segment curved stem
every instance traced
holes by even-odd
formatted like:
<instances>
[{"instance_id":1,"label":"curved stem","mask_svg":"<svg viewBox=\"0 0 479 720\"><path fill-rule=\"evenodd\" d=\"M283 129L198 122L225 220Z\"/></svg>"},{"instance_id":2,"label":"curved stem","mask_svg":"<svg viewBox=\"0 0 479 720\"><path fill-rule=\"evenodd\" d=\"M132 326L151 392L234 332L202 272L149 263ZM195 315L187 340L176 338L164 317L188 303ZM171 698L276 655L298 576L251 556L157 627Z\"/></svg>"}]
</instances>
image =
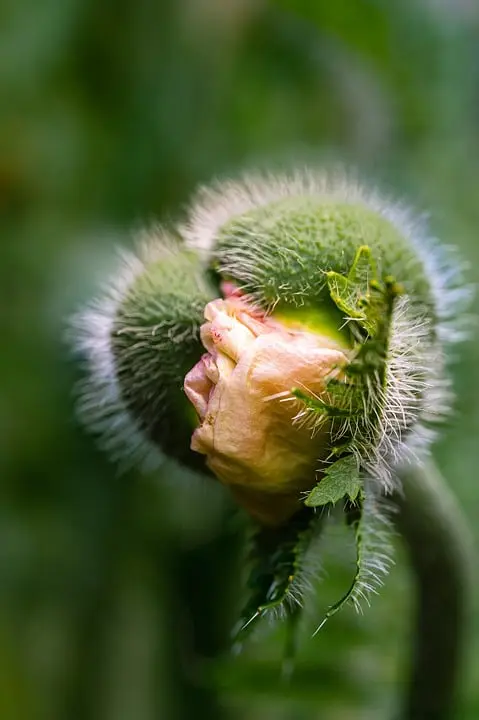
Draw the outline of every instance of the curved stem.
<instances>
[{"instance_id":1,"label":"curved stem","mask_svg":"<svg viewBox=\"0 0 479 720\"><path fill-rule=\"evenodd\" d=\"M408 469L401 472L405 492L396 498L399 508L396 524L407 545L415 578L417 593L415 640L408 694L402 717L406 720L444 720L455 717L454 710L462 658L462 647L468 607L470 542L465 521L453 496L434 465L429 463Z\"/></svg>"}]
</instances>

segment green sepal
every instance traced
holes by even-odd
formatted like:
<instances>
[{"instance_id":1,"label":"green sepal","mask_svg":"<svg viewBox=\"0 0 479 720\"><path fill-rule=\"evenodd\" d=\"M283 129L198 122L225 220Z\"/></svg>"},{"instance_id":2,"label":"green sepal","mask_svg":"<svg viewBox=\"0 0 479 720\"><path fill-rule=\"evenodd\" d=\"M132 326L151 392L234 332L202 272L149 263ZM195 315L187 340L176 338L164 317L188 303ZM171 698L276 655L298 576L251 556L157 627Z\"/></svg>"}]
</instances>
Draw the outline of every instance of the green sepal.
<instances>
[{"instance_id":1,"label":"green sepal","mask_svg":"<svg viewBox=\"0 0 479 720\"><path fill-rule=\"evenodd\" d=\"M307 195L280 197L275 201L265 203L246 212L235 215L216 230L210 261L218 264L220 273L228 276L248 294L252 294L263 308L291 309L324 307L330 296L327 273L332 271L345 276L361 290L365 277L372 278L375 271L378 278L391 274L406 281L408 295L431 310L433 304L429 279L423 263L407 237L378 211L369 207L358 198L358 202L335 200L321 193L316 197L310 195L308 190Z\"/></svg>"},{"instance_id":2,"label":"green sepal","mask_svg":"<svg viewBox=\"0 0 479 720\"><path fill-rule=\"evenodd\" d=\"M344 498L348 498L352 503L356 500L362 488L362 483L358 461L354 455L347 455L334 462L325 470L324 475L320 481L310 493L305 501L306 507L317 507L326 505L330 503L334 504Z\"/></svg>"},{"instance_id":3,"label":"green sepal","mask_svg":"<svg viewBox=\"0 0 479 720\"><path fill-rule=\"evenodd\" d=\"M352 452L357 456L374 452L374 446L380 433L380 423L383 410L386 385L386 372L394 305L398 295L403 292L403 288L390 276L383 277L381 281L376 278L376 266L368 247L362 246L357 252L352 266L347 276L336 276L330 295L340 308L346 308L345 303L350 303L348 310L352 334L356 339L352 359L341 368L341 377L332 376L327 380L325 390L319 397L297 388L292 389L292 395L303 403L306 412L311 414L311 427L320 427L324 421L329 420L333 447L330 457L341 457ZM338 494L346 481L347 472L339 485L335 477L338 471L341 476L344 468L341 462L336 471L336 463L331 466L333 477L328 477L328 471L320 484L322 489L315 488L306 501L308 505L315 506L337 501L342 496ZM355 320L353 316L359 306L359 301L364 310L362 318ZM339 287L346 288L344 297L338 299L337 292ZM353 477L357 477L359 471L356 467ZM346 460L350 464L353 469L353 460Z\"/></svg>"},{"instance_id":4,"label":"green sepal","mask_svg":"<svg viewBox=\"0 0 479 720\"><path fill-rule=\"evenodd\" d=\"M194 409L182 389L186 373L198 362L204 351L200 337L200 327L204 320L205 305L215 297L216 289L204 275L203 265L197 255L182 245L170 243L157 247L153 259L144 262L142 271L134 279L125 292L117 308L111 331L111 345L117 380L122 399L142 435L168 455L195 469L204 470L204 458L190 449L191 434L198 421Z\"/></svg>"}]
</instances>

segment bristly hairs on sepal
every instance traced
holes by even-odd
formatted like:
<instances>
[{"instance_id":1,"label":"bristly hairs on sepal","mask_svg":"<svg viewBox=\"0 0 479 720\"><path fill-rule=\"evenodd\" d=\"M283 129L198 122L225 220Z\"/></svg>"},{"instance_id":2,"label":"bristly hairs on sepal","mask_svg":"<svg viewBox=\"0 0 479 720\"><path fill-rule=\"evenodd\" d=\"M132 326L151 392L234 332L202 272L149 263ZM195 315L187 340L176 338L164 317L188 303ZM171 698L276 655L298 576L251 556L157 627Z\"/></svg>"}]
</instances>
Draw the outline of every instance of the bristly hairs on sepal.
<instances>
[{"instance_id":1,"label":"bristly hairs on sepal","mask_svg":"<svg viewBox=\"0 0 479 720\"><path fill-rule=\"evenodd\" d=\"M118 465L120 472L139 466L146 472L156 469L165 459L159 448L147 438L130 412L122 396L116 371L111 339L114 320L119 307L133 283L147 268L148 264L157 261L166 254L177 252L176 246L158 225L135 233L135 252L118 249L116 265L98 298L70 318L67 339L74 352L85 365L85 377L79 381L75 389L77 400L77 411L80 422L98 438L98 444Z\"/></svg>"},{"instance_id":2,"label":"bristly hairs on sepal","mask_svg":"<svg viewBox=\"0 0 479 720\"><path fill-rule=\"evenodd\" d=\"M389 514L381 495L399 489L396 470L406 462L421 462L435 437L434 425L449 413L452 403L452 394L446 371L450 357L449 346L465 338L471 290L464 284L464 267L450 248L445 248L429 235L424 219L417 217L405 206L389 200L360 182L355 175L341 169L326 173L305 170L291 175L248 175L236 182L230 181L200 191L191 208L189 220L180 230L189 247L202 254L210 268L216 240L221 228L234 218L282 200L300 197L364 206L389 222L406 240L423 267L430 283L434 306L434 318L411 301L407 295L398 296L393 307L384 386L374 388L367 402L374 413L374 443L351 442L351 449L365 478L361 516L355 527L357 546L357 569L353 583L345 596L328 611L326 619L349 600L359 610L360 601L376 590L391 563ZM105 288L102 297L72 318L70 332L75 350L85 361L89 377L79 387L78 411L83 422L100 437L102 446L125 468L139 464L150 470L163 460L162 452L147 437L129 410L122 396L116 371L111 338L116 314L129 289L150 263L175 250L175 246L161 229L155 228L140 235L138 254L123 253L118 268ZM283 599L268 615L287 614L291 608L302 604L303 593L309 586L309 575L302 566L294 582L289 584ZM238 278L246 283L254 276L256 259L262 255L261 233L255 239L252 253L241 256L243 276ZM345 425L333 425L333 440L346 436L354 437L354 424ZM228 261L232 268L237 258L234 248ZM228 275L227 262L215 269ZM298 291L297 304L305 301Z\"/></svg>"},{"instance_id":3,"label":"bristly hairs on sepal","mask_svg":"<svg viewBox=\"0 0 479 720\"><path fill-rule=\"evenodd\" d=\"M462 341L468 334L468 318L467 313L473 293L472 286L466 283L464 275L468 265L461 260L453 247L443 245L430 235L425 216L416 214L404 203L393 200L374 189L361 179L355 171L338 166L328 171L304 168L291 173L266 174L253 172L246 173L237 180L219 180L213 185L200 188L191 204L188 219L180 228L180 232L190 246L206 255L212 252L218 232L230 220L248 212L288 198L303 197L363 205L391 222L411 244L424 264L430 279L435 300L438 321L436 330L441 341L448 343Z\"/></svg>"},{"instance_id":4,"label":"bristly hairs on sepal","mask_svg":"<svg viewBox=\"0 0 479 720\"><path fill-rule=\"evenodd\" d=\"M189 245L207 256L213 254L217 236L223 226L231 220L249 212L286 199L300 197L362 205L389 221L409 243L424 267L429 280L434 301L435 320L423 315L403 296L394 307L387 373L387 385L381 404L383 409L377 446L360 448L358 456L364 469L381 483L388 493L397 486L395 469L402 464L421 461L427 454L436 434L435 426L451 411L453 396L445 368L452 358L449 346L466 338L469 321L467 312L473 292L464 279L465 266L453 248L443 246L430 236L424 216L418 216L405 205L383 196L358 179L355 173L336 168L329 172L316 171L307 169L289 174L246 174L237 181L218 182L212 187L201 189L192 203L188 221L181 230ZM438 341L426 352L423 340L433 331ZM239 259L246 274L243 279L247 282L251 257ZM254 252L256 259L261 255L261 235L255 238ZM226 266L219 269L228 273Z\"/></svg>"}]
</instances>

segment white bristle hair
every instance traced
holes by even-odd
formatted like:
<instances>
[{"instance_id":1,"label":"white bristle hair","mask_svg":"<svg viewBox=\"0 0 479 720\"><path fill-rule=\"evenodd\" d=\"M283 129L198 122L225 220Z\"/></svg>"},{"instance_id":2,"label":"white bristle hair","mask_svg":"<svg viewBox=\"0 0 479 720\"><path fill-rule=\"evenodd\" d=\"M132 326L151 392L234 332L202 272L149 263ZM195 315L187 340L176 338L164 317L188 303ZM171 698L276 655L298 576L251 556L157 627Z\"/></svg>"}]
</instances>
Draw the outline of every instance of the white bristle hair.
<instances>
[{"instance_id":1,"label":"white bristle hair","mask_svg":"<svg viewBox=\"0 0 479 720\"><path fill-rule=\"evenodd\" d=\"M146 270L148 265L155 262L167 253L175 253L175 247L171 240L159 226L135 233L135 252L118 249L116 265L98 297L70 319L67 338L74 352L85 365L85 378L79 382L76 389L78 417L84 426L97 436L99 445L119 467L120 472L138 466L146 472L157 468L165 459L159 448L147 438L128 408L122 396L117 376L112 348L111 335L114 321L119 307L135 280Z\"/></svg>"},{"instance_id":2,"label":"white bristle hair","mask_svg":"<svg viewBox=\"0 0 479 720\"><path fill-rule=\"evenodd\" d=\"M394 313L387 374L387 392L381 403L384 411L380 422L379 441L375 448L358 447L358 457L367 473L378 480L385 491L390 492L397 487L395 470L406 463L420 462L425 458L436 435L434 426L451 411L453 397L445 369L452 356L448 347L467 337L468 309L472 293L464 278L465 266L451 247L443 246L429 234L425 217L416 215L405 204L391 200L368 186L353 173L339 168L329 172L306 169L289 174L246 174L237 181L218 182L212 186L200 189L191 206L188 220L180 229L188 244L207 257L214 254L216 240L222 227L231 220L251 211L288 198L307 197L329 201L363 205L390 222L409 243L422 263L430 283L435 307L436 321L433 329L438 340L432 350L425 350L423 342L431 330L431 320L411 308L406 296L398 301ZM257 238L256 252L261 253L261 239ZM419 412L417 405L418 390L422 398Z\"/></svg>"}]
</instances>

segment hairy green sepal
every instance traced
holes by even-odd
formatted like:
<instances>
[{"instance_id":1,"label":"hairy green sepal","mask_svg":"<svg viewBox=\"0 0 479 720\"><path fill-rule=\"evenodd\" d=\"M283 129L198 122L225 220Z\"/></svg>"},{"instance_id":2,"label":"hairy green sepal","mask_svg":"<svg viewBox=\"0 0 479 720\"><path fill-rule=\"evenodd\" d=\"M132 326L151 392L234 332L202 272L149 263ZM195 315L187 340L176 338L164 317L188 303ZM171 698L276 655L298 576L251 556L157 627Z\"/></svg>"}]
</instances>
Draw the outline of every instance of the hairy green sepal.
<instances>
[{"instance_id":1,"label":"hairy green sepal","mask_svg":"<svg viewBox=\"0 0 479 720\"><path fill-rule=\"evenodd\" d=\"M349 601L357 604L379 581L380 574L387 568L387 555L382 547L371 540L380 536L375 526L383 522L375 498L365 491L360 459L374 459L374 448L379 439L387 379L387 363L394 303L404 289L390 276L380 277L370 247L360 246L347 276L334 271L327 272L327 282L331 298L349 323L354 340L353 359L342 370L343 379L331 378L327 383L324 397L311 396L302 389L293 388L292 393L312 416L313 425L330 424L332 437L337 437L341 441L332 445L331 458L337 458L324 469L322 477L304 501L307 507L318 508L336 504L342 501L347 522L354 532L356 548L356 568L351 584L343 596L329 608L318 630Z\"/></svg>"},{"instance_id":2,"label":"hairy green sepal","mask_svg":"<svg viewBox=\"0 0 479 720\"><path fill-rule=\"evenodd\" d=\"M200 358L204 351L200 339L200 327L204 320L204 307L216 294L203 275L203 268L195 254L180 247L166 247L161 257L147 265L130 286L117 312L112 331L112 347L116 360L117 375L122 395L134 420L148 438L169 455L192 467L204 468L204 458L190 450L191 434L197 422L196 415L183 390L184 377Z\"/></svg>"},{"instance_id":3,"label":"hairy green sepal","mask_svg":"<svg viewBox=\"0 0 479 720\"><path fill-rule=\"evenodd\" d=\"M335 273L337 281L344 285L345 280L338 280L338 275L351 282L350 274L354 266L355 281L363 281L368 274L373 257L378 277L394 276L401 279L412 304L419 304L423 312L434 314L434 304L429 280L422 261L406 237L382 214L364 205L336 201L328 197L316 198L298 196L279 200L233 218L221 227L216 238L213 263L220 273L228 276L248 293L252 294L261 305L282 312L288 308L316 308L332 302L328 273ZM370 251L357 258L358 249L365 247ZM340 289L338 294L344 301L345 295Z\"/></svg>"},{"instance_id":4,"label":"hairy green sepal","mask_svg":"<svg viewBox=\"0 0 479 720\"><path fill-rule=\"evenodd\" d=\"M313 507L336 502L342 498L355 499L361 487L360 472L360 458L372 459L379 439L387 379L387 363L394 303L403 290L390 275L379 280L377 266L369 247L360 246L347 276L332 271L327 274L331 297L349 321L354 342L352 361L342 369L343 379L333 377L327 382L325 396L320 398L310 395L302 389L293 388L292 393L303 405L312 418L312 424L320 425L330 421L333 441L331 456L339 459L325 468L323 477L306 499L306 504ZM334 438L341 439L338 444L334 444ZM357 493L353 498L350 492Z\"/></svg>"}]
</instances>

